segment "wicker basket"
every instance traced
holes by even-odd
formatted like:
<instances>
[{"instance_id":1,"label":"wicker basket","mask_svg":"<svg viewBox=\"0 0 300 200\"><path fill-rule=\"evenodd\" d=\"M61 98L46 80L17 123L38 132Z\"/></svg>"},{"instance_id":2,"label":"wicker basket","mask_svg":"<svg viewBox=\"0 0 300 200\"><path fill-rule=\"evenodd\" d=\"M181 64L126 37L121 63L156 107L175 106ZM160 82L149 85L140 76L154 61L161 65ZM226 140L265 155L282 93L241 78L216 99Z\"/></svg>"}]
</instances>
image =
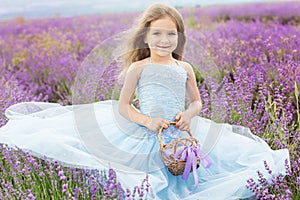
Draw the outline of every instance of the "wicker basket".
<instances>
[{"instance_id":1,"label":"wicker basket","mask_svg":"<svg viewBox=\"0 0 300 200\"><path fill-rule=\"evenodd\" d=\"M160 146L160 151L161 157L163 162L170 172L172 174L175 176L181 175L183 174L186 167L186 163L187 157L184 159L182 159L183 154L182 156L183 150L187 147L192 147L196 149L197 149L198 145L197 147L198 141L192 135L190 131L187 131L188 135L189 133L189 138L182 138L175 140L174 140L167 144L164 144L162 140L162 134L163 126L159 131L158 135L158 139ZM197 164L196 168L200 167L200 158L201 157L197 156ZM192 172L194 168L190 167L190 172ZM176 124L176 122L171 122L172 125Z\"/></svg>"}]
</instances>

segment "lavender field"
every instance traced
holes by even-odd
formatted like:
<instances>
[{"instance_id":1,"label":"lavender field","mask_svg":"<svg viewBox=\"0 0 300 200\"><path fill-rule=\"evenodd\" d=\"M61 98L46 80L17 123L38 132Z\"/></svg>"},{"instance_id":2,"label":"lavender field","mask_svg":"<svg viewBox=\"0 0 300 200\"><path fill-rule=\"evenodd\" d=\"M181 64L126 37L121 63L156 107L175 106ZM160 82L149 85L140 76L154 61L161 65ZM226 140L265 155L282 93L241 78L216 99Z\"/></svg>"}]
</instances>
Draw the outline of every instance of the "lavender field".
<instances>
[{"instance_id":1,"label":"lavender field","mask_svg":"<svg viewBox=\"0 0 300 200\"><path fill-rule=\"evenodd\" d=\"M180 10L184 17L187 29L187 38L193 45L187 47L185 57L194 67L202 100L204 104L201 116L215 120L249 127L254 134L262 138L274 149L288 148L291 156L291 166L286 165L286 176L274 175L269 184L259 171L259 183L250 178L245 184L259 199L300 199L300 96L300 2L272 4L259 4L243 6L194 8ZM15 103L26 101L34 101L57 102L63 105L74 104L74 85L76 77L84 59L94 47L112 36L129 28L139 13L126 13L66 18L36 19L29 20L21 18L0 22L0 127L7 123L4 113L6 108ZM123 188L117 180L118 176L113 170L99 171L63 167L59 163L37 158L21 150L1 146L0 181L0 199L100 199L100 196L107 199L134 199L134 197L147 198L151 193L151 180L148 184L147 177L134 188ZM112 65L99 79L103 81L98 88L94 101L111 98L110 92L113 88L116 71ZM272 175L272 169L265 163L266 171ZM113 62L107 59L106 63Z\"/></svg>"}]
</instances>

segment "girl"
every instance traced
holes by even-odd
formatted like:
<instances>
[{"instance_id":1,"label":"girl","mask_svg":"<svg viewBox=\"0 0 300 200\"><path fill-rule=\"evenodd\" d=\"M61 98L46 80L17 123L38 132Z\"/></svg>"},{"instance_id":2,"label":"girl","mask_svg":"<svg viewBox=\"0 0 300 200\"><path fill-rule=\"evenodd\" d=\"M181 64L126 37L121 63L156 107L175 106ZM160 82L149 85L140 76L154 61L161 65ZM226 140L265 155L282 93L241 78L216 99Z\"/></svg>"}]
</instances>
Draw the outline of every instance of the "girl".
<instances>
[{"instance_id":1,"label":"girl","mask_svg":"<svg viewBox=\"0 0 300 200\"><path fill-rule=\"evenodd\" d=\"M119 109L120 112L124 117L153 131L158 131L160 127L169 128L169 122L162 118L150 118L149 116L139 113L130 106L134 92L139 80L140 74L149 63L155 65L161 65L162 69L165 65L170 66L180 66L187 74L188 78L186 82L187 88L187 93L191 100L191 103L189 108L183 112L179 112L176 117L177 121L176 126L181 130L189 130L191 119L200 112L202 105L197 87L194 73L191 66L188 63L181 61L185 43L184 26L180 14L174 10L159 4L149 9L143 16L135 36L134 34L131 41L133 51L127 51L129 52L126 58L127 63L131 64L127 73L123 89L120 96ZM158 6L162 6L160 10Z\"/></svg>"},{"instance_id":2,"label":"girl","mask_svg":"<svg viewBox=\"0 0 300 200\"><path fill-rule=\"evenodd\" d=\"M245 187L247 179L256 176L257 169L264 173L264 159L268 163L274 174L285 173L285 159L290 159L287 149L276 151L271 150L263 140L253 135L247 128L216 123L198 116L202 106L192 67L186 62L182 61L186 37L182 18L178 11L173 8L163 4L154 4L144 12L139 22L137 30L128 41L128 48L124 57L127 68L124 69L125 78L119 101L107 101L71 106L61 106L54 104L37 102L16 104L7 109L6 115L10 120L7 125L0 129L0 142L30 150L31 152L53 158L65 164L93 168L104 168L108 165L117 171L117 175L123 186L131 188L143 179L147 172L156 199L202 199L225 200L251 197L252 193ZM161 127L165 128L162 136L165 143L184 136L184 131L190 131L198 139L203 151L213 160L211 165L208 169L201 166L197 170L198 186L191 192L194 187L194 180L192 175L185 181L180 177L171 175L161 161L157 137L157 133ZM132 101L137 87L139 98L139 110L132 106ZM190 105L185 109L185 96L189 98ZM170 125L170 121L176 121L175 127Z\"/></svg>"}]
</instances>

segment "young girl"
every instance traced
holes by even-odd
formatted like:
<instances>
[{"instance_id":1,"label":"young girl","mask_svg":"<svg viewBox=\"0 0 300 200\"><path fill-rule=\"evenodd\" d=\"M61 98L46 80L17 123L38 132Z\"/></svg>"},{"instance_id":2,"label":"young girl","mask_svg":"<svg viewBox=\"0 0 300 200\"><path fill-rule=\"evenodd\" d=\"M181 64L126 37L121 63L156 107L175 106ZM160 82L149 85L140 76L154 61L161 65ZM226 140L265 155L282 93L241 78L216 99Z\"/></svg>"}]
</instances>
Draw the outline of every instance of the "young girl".
<instances>
[{"instance_id":1,"label":"young girl","mask_svg":"<svg viewBox=\"0 0 300 200\"><path fill-rule=\"evenodd\" d=\"M117 171L117 176L123 186L131 188L142 180L147 172L156 199L202 199L223 200L248 198L254 195L245 187L247 179L257 177L257 169L264 173L264 160L268 163L274 174L280 173L285 174L285 159L290 159L287 149L274 151L261 139L253 135L247 128L217 123L199 116L202 104L191 65L183 61L183 55L186 38L182 18L178 11L173 8L163 4L154 4L144 12L139 22L139 27L129 40L127 52L124 57L128 67L124 70L125 78L119 101L107 101L71 106L62 106L55 104L36 102L16 104L7 109L6 116L10 119L6 126L0 128L0 142L5 143L29 150L37 155L43 155L57 160L66 165L70 165L101 169L109 166ZM211 166L207 168L200 166L197 170L198 186L194 188L195 177L191 176L186 180L182 180L180 176L173 176L162 163L159 151L157 133L162 126L164 128L163 135L164 143L183 137L185 131L191 131L198 140L203 150L212 160ZM137 87L139 101L139 109L132 106L132 101ZM188 96L190 104L185 109L185 100ZM172 121L176 122L175 126L171 125Z\"/></svg>"}]
</instances>

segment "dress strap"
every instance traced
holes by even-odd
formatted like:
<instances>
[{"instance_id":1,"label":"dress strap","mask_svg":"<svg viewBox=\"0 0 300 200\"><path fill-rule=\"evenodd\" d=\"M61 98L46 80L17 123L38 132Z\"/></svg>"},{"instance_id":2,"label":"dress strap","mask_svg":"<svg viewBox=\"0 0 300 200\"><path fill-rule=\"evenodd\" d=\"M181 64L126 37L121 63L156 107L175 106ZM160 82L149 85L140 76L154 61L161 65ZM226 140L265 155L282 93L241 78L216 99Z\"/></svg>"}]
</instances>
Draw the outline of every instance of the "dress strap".
<instances>
[{"instance_id":1,"label":"dress strap","mask_svg":"<svg viewBox=\"0 0 300 200\"><path fill-rule=\"evenodd\" d=\"M179 66L179 64L177 60L175 58L174 60L177 66Z\"/></svg>"},{"instance_id":2,"label":"dress strap","mask_svg":"<svg viewBox=\"0 0 300 200\"><path fill-rule=\"evenodd\" d=\"M152 58L150 56L149 63L152 64Z\"/></svg>"}]
</instances>

